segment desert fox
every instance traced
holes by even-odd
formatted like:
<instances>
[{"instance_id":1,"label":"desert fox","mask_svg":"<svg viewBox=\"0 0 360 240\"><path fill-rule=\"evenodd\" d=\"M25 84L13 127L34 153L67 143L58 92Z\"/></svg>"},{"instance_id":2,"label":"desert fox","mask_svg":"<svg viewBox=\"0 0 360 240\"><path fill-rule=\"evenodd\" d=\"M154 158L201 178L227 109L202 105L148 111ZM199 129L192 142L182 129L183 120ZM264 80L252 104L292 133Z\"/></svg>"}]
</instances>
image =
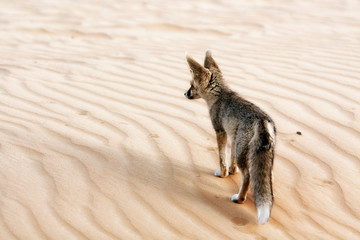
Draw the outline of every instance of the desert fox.
<instances>
[{"instance_id":1,"label":"desert fox","mask_svg":"<svg viewBox=\"0 0 360 240\"><path fill-rule=\"evenodd\" d=\"M274 153L276 130L273 120L263 111L258 107L252 103L244 99L230 89L224 81L222 73L213 58L209 49L205 55L204 67L186 54L186 58L192 74L191 87L184 95L189 99L203 98L206 102L208 106L212 124L216 133L219 155L220 169L215 171L214 175L220 177L225 177L229 174L235 174L240 169L242 176L242 183L238 194L234 194L231 199L235 203L244 203L250 183L253 190L257 212L258 224L265 224L269 219L273 202L272 179L272 172ZM228 136L231 141L231 164L228 169L226 159L226 146Z\"/></svg>"}]
</instances>

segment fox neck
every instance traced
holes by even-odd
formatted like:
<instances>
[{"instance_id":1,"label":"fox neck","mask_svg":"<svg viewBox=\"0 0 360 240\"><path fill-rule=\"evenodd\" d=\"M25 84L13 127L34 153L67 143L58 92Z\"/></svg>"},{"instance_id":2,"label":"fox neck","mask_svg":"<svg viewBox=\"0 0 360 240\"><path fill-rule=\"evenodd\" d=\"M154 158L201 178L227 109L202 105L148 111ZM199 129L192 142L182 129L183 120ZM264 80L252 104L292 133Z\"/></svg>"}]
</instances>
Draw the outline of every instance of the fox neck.
<instances>
[{"instance_id":1,"label":"fox neck","mask_svg":"<svg viewBox=\"0 0 360 240\"><path fill-rule=\"evenodd\" d=\"M218 100L225 92L230 91L230 90L227 85L223 82L223 80L221 76L217 76L214 74L212 74L211 78L207 87L206 88L202 97L206 102L209 108L211 108L215 102L219 101Z\"/></svg>"}]
</instances>

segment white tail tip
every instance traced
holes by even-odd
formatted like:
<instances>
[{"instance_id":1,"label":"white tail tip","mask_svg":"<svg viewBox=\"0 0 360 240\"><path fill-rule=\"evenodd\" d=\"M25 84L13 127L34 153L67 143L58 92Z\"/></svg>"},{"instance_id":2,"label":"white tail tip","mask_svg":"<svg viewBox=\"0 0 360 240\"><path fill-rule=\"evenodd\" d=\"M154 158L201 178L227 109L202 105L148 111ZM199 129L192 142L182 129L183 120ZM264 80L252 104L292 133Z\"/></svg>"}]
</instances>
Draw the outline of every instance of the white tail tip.
<instances>
[{"instance_id":1,"label":"white tail tip","mask_svg":"<svg viewBox=\"0 0 360 240\"><path fill-rule=\"evenodd\" d=\"M258 207L257 210L258 223L259 225L263 225L263 224L267 223L270 217L271 204L265 204L263 205Z\"/></svg>"}]
</instances>

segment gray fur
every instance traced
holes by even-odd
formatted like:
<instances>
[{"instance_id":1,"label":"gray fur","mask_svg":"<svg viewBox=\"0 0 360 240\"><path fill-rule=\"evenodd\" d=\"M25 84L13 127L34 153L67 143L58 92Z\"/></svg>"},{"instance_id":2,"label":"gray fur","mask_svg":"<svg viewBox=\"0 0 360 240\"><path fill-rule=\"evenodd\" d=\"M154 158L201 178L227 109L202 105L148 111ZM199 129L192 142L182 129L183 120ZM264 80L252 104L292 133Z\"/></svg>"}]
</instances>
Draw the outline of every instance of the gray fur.
<instances>
[{"instance_id":1,"label":"gray fur","mask_svg":"<svg viewBox=\"0 0 360 240\"><path fill-rule=\"evenodd\" d=\"M222 73L213 58L210 51L206 51L204 67L187 55L187 60L193 77L190 88L184 95L190 99L203 98L206 102L209 108L210 118L216 134L219 151L219 157L220 169L215 172L215 176L226 177L229 173L234 175L239 167L242 174L242 185L239 192L232 197L232 201L239 203L245 201L248 189L250 184L254 192L255 203L258 210L258 218L259 224L263 224L268 221L273 200L272 181L271 179L274 155L275 139L276 132L274 122L267 114L254 104L242 98L228 87L224 81ZM231 166L228 169L225 157L225 150L228 137L232 142ZM262 211L268 211L266 214Z\"/></svg>"}]
</instances>

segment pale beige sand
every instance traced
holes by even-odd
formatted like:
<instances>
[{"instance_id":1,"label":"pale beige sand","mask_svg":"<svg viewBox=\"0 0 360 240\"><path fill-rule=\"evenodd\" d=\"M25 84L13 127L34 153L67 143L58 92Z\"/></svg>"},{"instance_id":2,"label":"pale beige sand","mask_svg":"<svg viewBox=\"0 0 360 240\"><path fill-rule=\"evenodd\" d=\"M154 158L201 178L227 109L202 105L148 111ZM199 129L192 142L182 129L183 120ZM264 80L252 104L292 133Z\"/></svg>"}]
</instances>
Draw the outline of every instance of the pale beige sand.
<instances>
[{"instance_id":1,"label":"pale beige sand","mask_svg":"<svg viewBox=\"0 0 360 240\"><path fill-rule=\"evenodd\" d=\"M360 1L193 1L189 0L173 1L38 1L1 1L0 30L0 239L280 239L360 239ZM278 127L278 141L274 172L275 178L275 203L269 223L258 227L252 192L244 205L233 204L230 199L240 185L240 175L219 179L211 175L217 167L216 141L203 100L189 101L182 96L189 86L190 75L185 59L184 50L201 62L206 48L211 49L232 88L259 105L273 117Z\"/></svg>"}]
</instances>

